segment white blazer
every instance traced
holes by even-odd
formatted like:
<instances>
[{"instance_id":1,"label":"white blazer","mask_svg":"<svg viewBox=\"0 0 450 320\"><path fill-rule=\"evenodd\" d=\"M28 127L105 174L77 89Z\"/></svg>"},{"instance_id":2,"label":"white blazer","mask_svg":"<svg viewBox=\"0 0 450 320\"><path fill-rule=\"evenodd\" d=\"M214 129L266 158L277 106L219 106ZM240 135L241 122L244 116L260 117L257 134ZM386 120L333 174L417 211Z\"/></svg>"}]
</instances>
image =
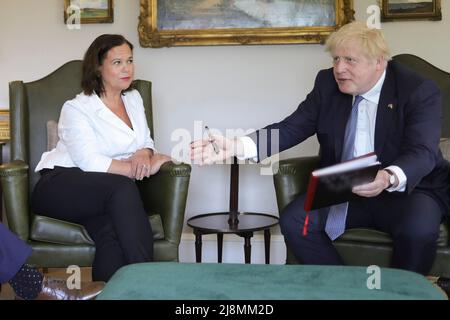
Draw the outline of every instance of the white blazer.
<instances>
[{"instance_id":1,"label":"white blazer","mask_svg":"<svg viewBox=\"0 0 450 320\"><path fill-rule=\"evenodd\" d=\"M56 166L67 167L78 167L84 171L106 172L114 158L118 160L130 157L133 153L142 148L149 148L154 149L154 145L146 119L142 98L136 89L125 93L122 97L126 110L132 124L133 130L129 127L106 106L96 94L88 96L83 93L79 94L72 100L67 101L62 108L58 125L58 131L59 141L53 150L43 153L40 161L35 169L36 172L46 168L52 169Z\"/></svg>"}]
</instances>

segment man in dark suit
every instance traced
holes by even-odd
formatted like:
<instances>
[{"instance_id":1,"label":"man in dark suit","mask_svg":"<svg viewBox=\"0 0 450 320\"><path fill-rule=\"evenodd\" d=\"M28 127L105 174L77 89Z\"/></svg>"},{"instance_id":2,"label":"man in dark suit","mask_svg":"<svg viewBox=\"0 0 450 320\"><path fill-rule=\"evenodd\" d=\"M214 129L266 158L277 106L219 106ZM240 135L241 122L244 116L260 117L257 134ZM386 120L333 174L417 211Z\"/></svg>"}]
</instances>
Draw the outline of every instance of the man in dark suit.
<instances>
[{"instance_id":1,"label":"man in dark suit","mask_svg":"<svg viewBox=\"0 0 450 320\"><path fill-rule=\"evenodd\" d=\"M355 187L352 191L359 196L356 200L310 212L307 235L302 233L307 215L303 209L305 197L301 196L288 205L280 216L280 225L287 244L293 251L297 259L306 264L342 264L342 260L332 243L346 228L371 227L388 233L393 237L394 246L392 266L425 274L429 272L435 257L440 223L448 210L447 181L449 168L438 147L441 129L441 93L434 83L391 61L388 46L380 30L368 28L364 23L354 22L344 26L328 38L326 46L333 59L333 68L320 71L317 76L313 90L293 113L280 122L272 124L248 136L232 139L215 135L213 139L219 150L218 154L213 151L211 140L197 141L191 144L191 158L202 163L210 163L235 155L239 158L257 158L258 160L289 148L316 134L320 145L320 168L372 152L376 153L383 169L379 170L373 182ZM279 150L270 150L277 142ZM279 137L279 141L272 141L272 136Z\"/></svg>"},{"instance_id":2,"label":"man in dark suit","mask_svg":"<svg viewBox=\"0 0 450 320\"><path fill-rule=\"evenodd\" d=\"M32 252L32 248L7 229L4 225L0 223L0 284L8 282L15 292L17 299L56 300L83 300L92 299L100 293L104 285L104 282L90 282L92 283L81 282L81 289L69 289L65 281L60 279L54 279L45 277L34 267L25 263Z\"/></svg>"}]
</instances>

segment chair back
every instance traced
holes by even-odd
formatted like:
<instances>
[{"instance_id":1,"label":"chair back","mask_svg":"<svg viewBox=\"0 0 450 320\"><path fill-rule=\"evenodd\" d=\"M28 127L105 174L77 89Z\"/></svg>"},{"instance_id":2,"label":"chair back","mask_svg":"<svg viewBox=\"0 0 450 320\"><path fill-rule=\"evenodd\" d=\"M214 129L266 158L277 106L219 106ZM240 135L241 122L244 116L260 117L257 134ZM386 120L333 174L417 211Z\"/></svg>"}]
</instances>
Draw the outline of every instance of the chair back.
<instances>
[{"instance_id":1,"label":"chair back","mask_svg":"<svg viewBox=\"0 0 450 320\"><path fill-rule=\"evenodd\" d=\"M9 83L11 134L11 160L21 160L29 164L29 193L39 178L39 174L33 172L47 146L47 122L51 120L58 121L62 106L68 100L72 99L81 92L82 60L74 60L65 64L44 78L31 82L14 81ZM133 84L140 93L143 99L150 131L153 137L151 82L137 79Z\"/></svg>"},{"instance_id":2,"label":"chair back","mask_svg":"<svg viewBox=\"0 0 450 320\"><path fill-rule=\"evenodd\" d=\"M393 57L394 60L399 62L403 65L411 69L417 73L427 78L433 80L437 84L441 91L442 95L442 132L441 136L444 138L450 138L450 73L442 70L433 65L426 61L414 55L408 54L401 54Z\"/></svg>"}]
</instances>

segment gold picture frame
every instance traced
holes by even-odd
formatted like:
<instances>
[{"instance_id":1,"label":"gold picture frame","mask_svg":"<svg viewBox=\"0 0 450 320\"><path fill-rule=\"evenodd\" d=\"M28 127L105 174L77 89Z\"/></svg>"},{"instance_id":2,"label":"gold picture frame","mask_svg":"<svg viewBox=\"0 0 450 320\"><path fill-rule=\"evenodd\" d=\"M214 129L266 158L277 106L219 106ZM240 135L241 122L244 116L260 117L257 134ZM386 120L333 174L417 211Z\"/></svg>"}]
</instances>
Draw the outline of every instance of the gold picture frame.
<instances>
[{"instance_id":1,"label":"gold picture frame","mask_svg":"<svg viewBox=\"0 0 450 320\"><path fill-rule=\"evenodd\" d=\"M113 0L64 0L64 21L67 25L68 22L73 23L70 18L74 15L79 15L79 20L81 24L104 23L113 23L114 17Z\"/></svg>"},{"instance_id":2,"label":"gold picture frame","mask_svg":"<svg viewBox=\"0 0 450 320\"><path fill-rule=\"evenodd\" d=\"M140 11L138 31L141 46L156 48L178 46L278 44L323 43L329 34L354 19L353 0L330 0L313 2L302 0L287 1L283 0L256 0L261 6L268 5L267 10L249 12L255 8L255 3L241 0L140 0ZM301 10L285 10L287 5L302 7L308 6L309 11ZM291 17L292 12L299 12L299 17ZM305 21L305 25L300 24Z\"/></svg>"},{"instance_id":3,"label":"gold picture frame","mask_svg":"<svg viewBox=\"0 0 450 320\"><path fill-rule=\"evenodd\" d=\"M0 109L0 141L6 141L10 139L10 114L8 109Z\"/></svg>"},{"instance_id":4,"label":"gold picture frame","mask_svg":"<svg viewBox=\"0 0 450 320\"><path fill-rule=\"evenodd\" d=\"M381 21L384 22L394 21L411 20L428 20L437 21L442 20L441 4L441 0L423 0L419 2L411 2L407 0L401 1L381 0Z\"/></svg>"}]
</instances>

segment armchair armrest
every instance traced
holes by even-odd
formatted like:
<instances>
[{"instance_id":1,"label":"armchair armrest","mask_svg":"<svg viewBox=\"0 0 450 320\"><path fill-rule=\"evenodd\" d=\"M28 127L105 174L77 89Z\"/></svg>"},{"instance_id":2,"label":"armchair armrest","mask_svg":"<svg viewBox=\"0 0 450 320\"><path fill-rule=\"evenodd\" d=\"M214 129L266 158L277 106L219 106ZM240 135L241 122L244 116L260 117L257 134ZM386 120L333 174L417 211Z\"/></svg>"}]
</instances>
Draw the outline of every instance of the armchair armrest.
<instances>
[{"instance_id":1,"label":"armchair armrest","mask_svg":"<svg viewBox=\"0 0 450 320\"><path fill-rule=\"evenodd\" d=\"M0 165L0 177L3 193L7 219L9 228L21 238L26 241L29 239L30 226L29 217L29 202L28 198L29 194L28 179L28 170L29 166L24 161L18 160Z\"/></svg>"},{"instance_id":2,"label":"armchair armrest","mask_svg":"<svg viewBox=\"0 0 450 320\"><path fill-rule=\"evenodd\" d=\"M311 171L318 167L319 161L319 156L314 156L310 157L306 157L292 158L280 161L278 172L273 176L279 213L283 210L285 206L295 199L298 196L306 192Z\"/></svg>"},{"instance_id":3,"label":"armchair armrest","mask_svg":"<svg viewBox=\"0 0 450 320\"><path fill-rule=\"evenodd\" d=\"M137 183L139 187L146 212L160 215L162 220L166 240L170 242L178 245L180 242L183 224L191 170L191 166L183 163L177 164L170 162L166 162L160 169L158 173Z\"/></svg>"}]
</instances>

